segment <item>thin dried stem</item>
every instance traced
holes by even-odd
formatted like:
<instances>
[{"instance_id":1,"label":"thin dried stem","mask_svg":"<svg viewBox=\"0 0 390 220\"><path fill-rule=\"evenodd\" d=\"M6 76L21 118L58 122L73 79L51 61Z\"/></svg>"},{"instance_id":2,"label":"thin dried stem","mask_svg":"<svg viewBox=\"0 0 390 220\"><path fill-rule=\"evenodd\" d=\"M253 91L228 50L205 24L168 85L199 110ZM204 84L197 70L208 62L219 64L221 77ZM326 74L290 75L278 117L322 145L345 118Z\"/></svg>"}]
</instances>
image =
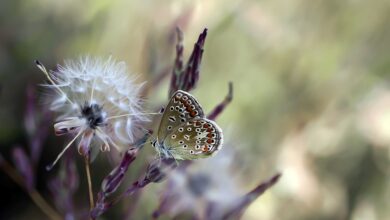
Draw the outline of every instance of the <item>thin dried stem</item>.
<instances>
[{"instance_id":1,"label":"thin dried stem","mask_svg":"<svg viewBox=\"0 0 390 220\"><path fill-rule=\"evenodd\" d=\"M16 170L5 160L2 160L0 166L5 173L16 183L22 188L25 189L28 194L36 206L45 214L51 219L55 220L59 220L62 219L60 214L52 208L49 204L36 189L28 190L26 188L24 184L23 183L23 178L19 175L18 175Z\"/></svg>"},{"instance_id":2,"label":"thin dried stem","mask_svg":"<svg viewBox=\"0 0 390 220\"><path fill-rule=\"evenodd\" d=\"M94 203L93 192L91 179L90 168L89 161L88 157L85 157L85 165L87 177L88 187L89 195L90 211L92 211L94 207ZM92 217L89 219L93 219Z\"/></svg>"},{"instance_id":3,"label":"thin dried stem","mask_svg":"<svg viewBox=\"0 0 390 220\"><path fill-rule=\"evenodd\" d=\"M39 192L34 189L30 192L29 193L30 198L31 198L38 207L51 219L56 220L61 220L62 218L47 202L42 196Z\"/></svg>"}]
</instances>

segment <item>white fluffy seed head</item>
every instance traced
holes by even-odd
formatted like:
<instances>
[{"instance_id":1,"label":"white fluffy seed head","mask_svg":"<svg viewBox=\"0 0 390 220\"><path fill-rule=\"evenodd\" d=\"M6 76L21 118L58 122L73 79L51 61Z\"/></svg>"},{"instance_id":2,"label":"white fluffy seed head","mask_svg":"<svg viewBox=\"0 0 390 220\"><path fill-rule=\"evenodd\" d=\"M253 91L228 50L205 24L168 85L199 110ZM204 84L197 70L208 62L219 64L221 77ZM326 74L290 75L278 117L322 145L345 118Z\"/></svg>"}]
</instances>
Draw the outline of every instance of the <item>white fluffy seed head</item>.
<instances>
[{"instance_id":1,"label":"white fluffy seed head","mask_svg":"<svg viewBox=\"0 0 390 220\"><path fill-rule=\"evenodd\" d=\"M140 89L143 84L136 84L134 77L130 76L124 62L117 62L110 57L107 59L86 57L82 57L76 61L69 60L62 66L59 65L55 71L50 71L49 78L53 81L46 85L56 93L51 95L50 104L51 110L59 113L58 117L58 121L68 121L67 118L77 117L82 119L82 108L87 105L90 106L95 104L101 108L100 116L102 116L102 121L98 127L101 136L97 135L105 145L105 141L110 145L126 148L128 144L133 143L137 132L140 131L135 127L142 122L147 121L147 117L141 111L141 107L142 101L139 96ZM87 124L78 128L77 131L91 129L93 129ZM44 67L37 66L45 71ZM68 126L67 129L72 128Z\"/></svg>"}]
</instances>

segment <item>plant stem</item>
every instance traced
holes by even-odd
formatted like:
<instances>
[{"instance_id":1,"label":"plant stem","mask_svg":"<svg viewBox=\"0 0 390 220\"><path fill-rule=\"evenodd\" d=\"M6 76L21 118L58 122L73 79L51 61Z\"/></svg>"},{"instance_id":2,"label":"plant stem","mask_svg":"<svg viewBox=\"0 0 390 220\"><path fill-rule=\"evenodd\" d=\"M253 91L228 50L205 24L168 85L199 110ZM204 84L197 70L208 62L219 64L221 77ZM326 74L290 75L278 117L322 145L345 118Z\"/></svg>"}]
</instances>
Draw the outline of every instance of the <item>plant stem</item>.
<instances>
[{"instance_id":1,"label":"plant stem","mask_svg":"<svg viewBox=\"0 0 390 220\"><path fill-rule=\"evenodd\" d=\"M29 191L29 195L36 205L50 218L54 220L60 220L62 219L60 215L53 209L52 208L42 196L39 192L34 189L30 193Z\"/></svg>"},{"instance_id":2,"label":"plant stem","mask_svg":"<svg viewBox=\"0 0 390 220\"><path fill-rule=\"evenodd\" d=\"M30 189L29 191L23 183L23 178L19 175L18 175L16 170L5 160L2 160L0 166L7 175L18 185L26 191L36 206L45 214L51 219L56 220L60 220L62 219L59 213L56 212L42 196L36 189Z\"/></svg>"},{"instance_id":3,"label":"plant stem","mask_svg":"<svg viewBox=\"0 0 390 220\"><path fill-rule=\"evenodd\" d=\"M90 211L92 211L94 207L94 203L93 192L91 178L90 170L89 161L88 157L85 157L85 165L87 177L88 184L89 198L90 207Z\"/></svg>"}]
</instances>

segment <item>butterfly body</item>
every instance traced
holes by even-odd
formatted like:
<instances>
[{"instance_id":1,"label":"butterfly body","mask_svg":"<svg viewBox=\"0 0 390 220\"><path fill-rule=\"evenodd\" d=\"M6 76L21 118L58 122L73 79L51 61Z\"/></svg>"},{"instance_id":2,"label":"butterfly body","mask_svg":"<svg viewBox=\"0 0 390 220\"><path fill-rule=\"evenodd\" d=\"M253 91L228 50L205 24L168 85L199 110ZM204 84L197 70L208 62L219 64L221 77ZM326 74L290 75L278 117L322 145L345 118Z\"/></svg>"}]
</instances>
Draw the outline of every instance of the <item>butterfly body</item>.
<instances>
[{"instance_id":1,"label":"butterfly body","mask_svg":"<svg viewBox=\"0 0 390 220\"><path fill-rule=\"evenodd\" d=\"M160 154L165 157L172 157L179 160L189 160L201 158L205 158L211 156L219 150L222 146L223 138L222 131L215 122L205 118L202 108L194 97L190 94L184 91L178 90L173 95L165 109L159 126L157 140L152 144Z\"/></svg>"}]
</instances>

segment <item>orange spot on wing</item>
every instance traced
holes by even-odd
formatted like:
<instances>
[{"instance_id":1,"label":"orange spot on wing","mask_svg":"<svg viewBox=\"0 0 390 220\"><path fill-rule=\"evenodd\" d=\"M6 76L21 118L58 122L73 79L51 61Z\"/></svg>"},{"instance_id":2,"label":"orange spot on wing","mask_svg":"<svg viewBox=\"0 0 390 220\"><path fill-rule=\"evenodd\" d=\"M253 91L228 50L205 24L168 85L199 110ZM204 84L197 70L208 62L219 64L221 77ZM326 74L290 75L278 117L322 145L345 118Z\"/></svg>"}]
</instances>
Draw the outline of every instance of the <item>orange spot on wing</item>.
<instances>
[{"instance_id":1,"label":"orange spot on wing","mask_svg":"<svg viewBox=\"0 0 390 220\"><path fill-rule=\"evenodd\" d=\"M191 117L195 117L196 115L195 111L190 111L190 115Z\"/></svg>"}]
</instances>

